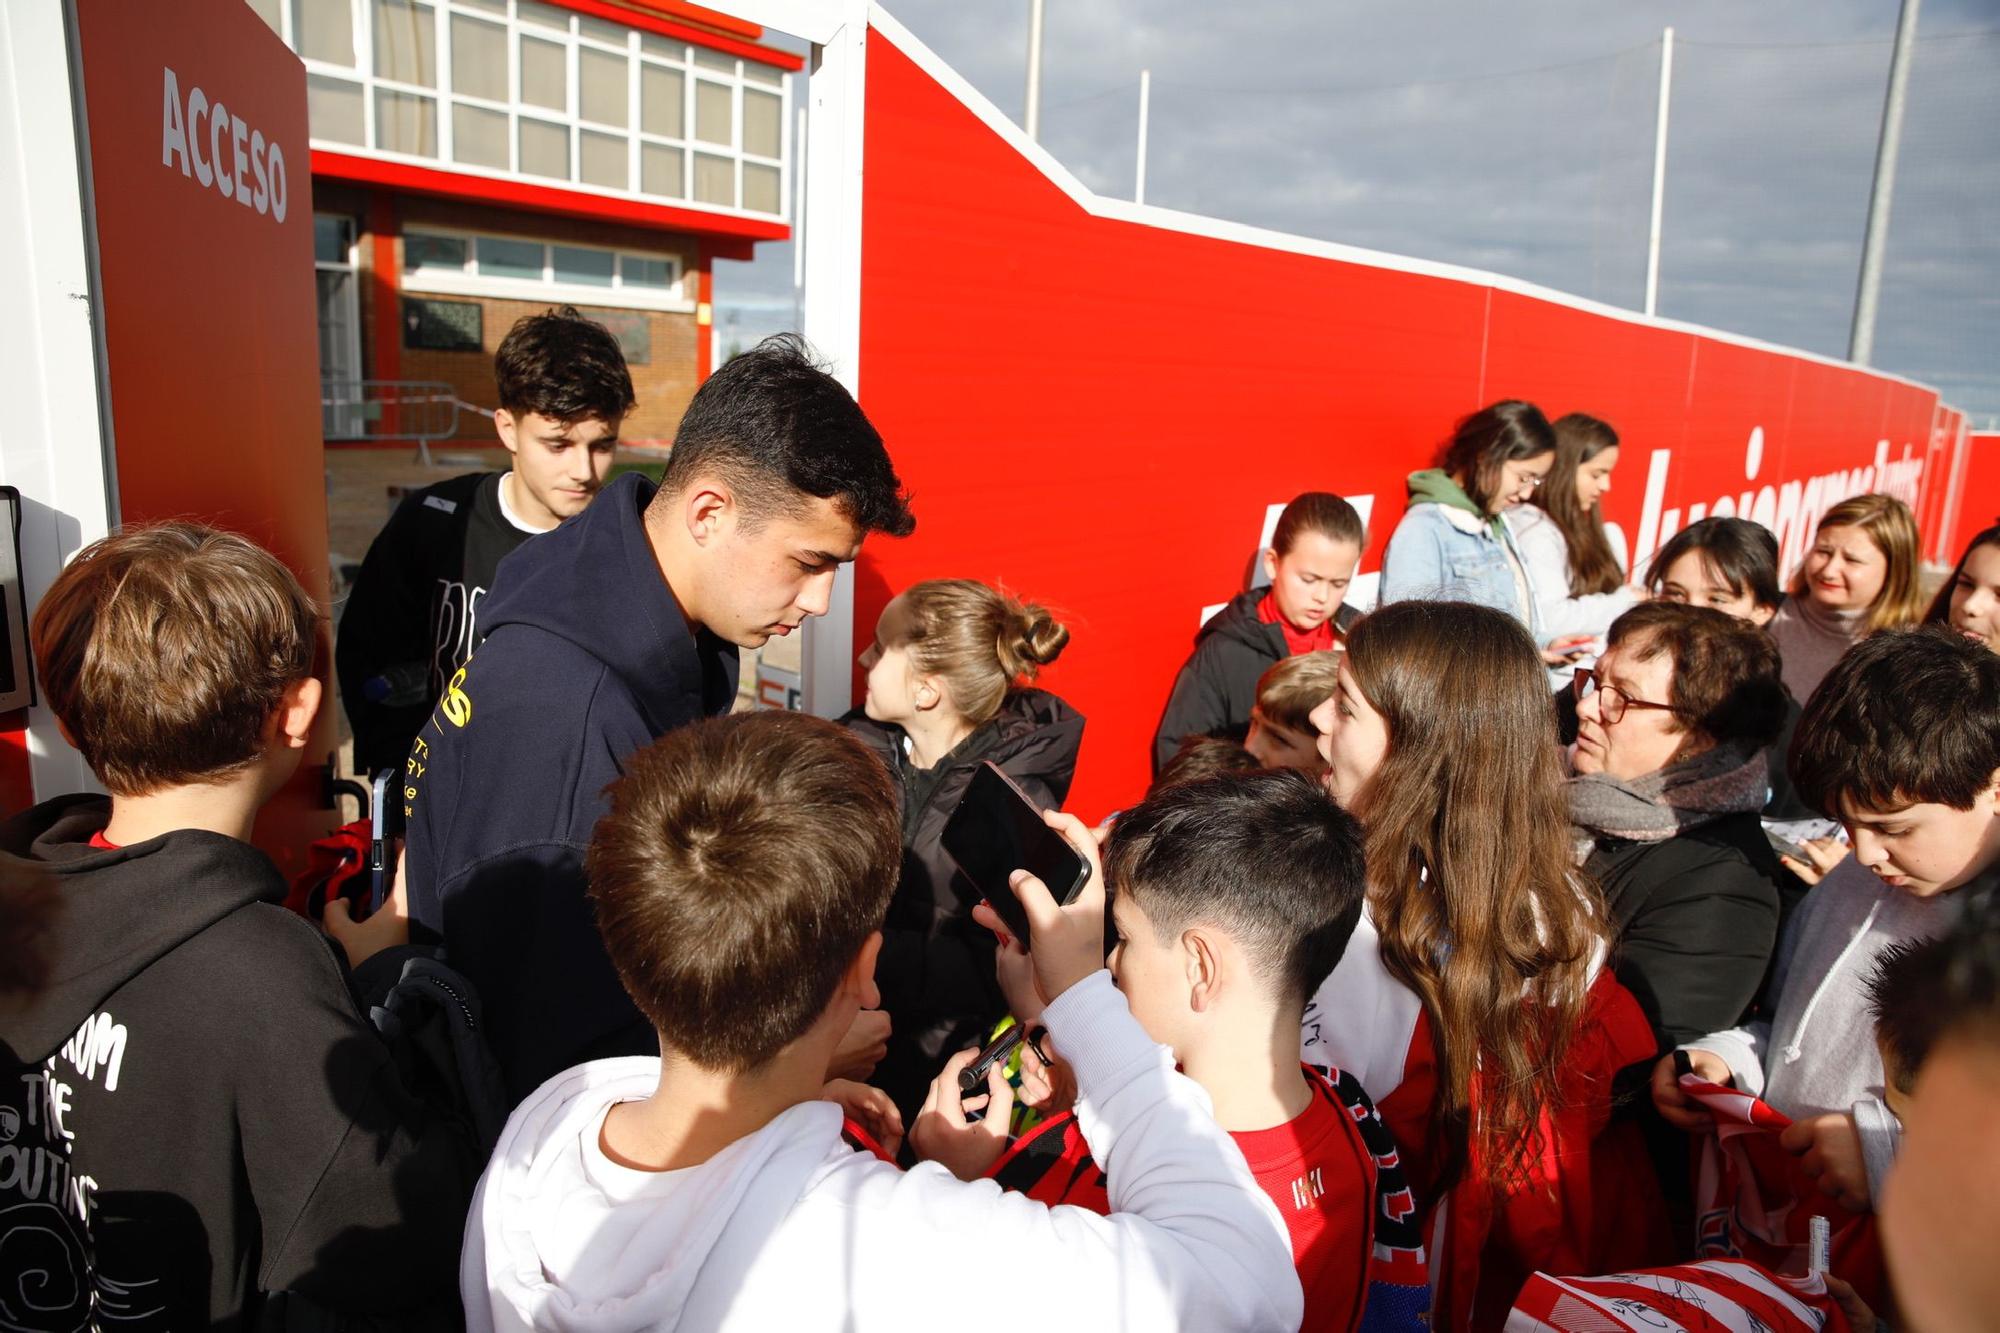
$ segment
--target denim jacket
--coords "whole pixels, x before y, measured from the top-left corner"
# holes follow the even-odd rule
[[[1412,599],[1460,600],[1504,610],[1519,618],[1540,643],[1539,617],[1534,606],[1534,589],[1529,583],[1525,600],[1514,572],[1519,565],[1522,584],[1527,582],[1527,570],[1504,523],[1497,536],[1493,525],[1468,512],[1429,501],[1411,505],[1396,528],[1384,556],[1377,604]]]

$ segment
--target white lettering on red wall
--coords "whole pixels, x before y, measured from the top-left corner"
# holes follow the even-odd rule
[[[183,100],[174,69],[164,68],[161,165],[178,168],[183,175],[281,223],[285,218],[289,196],[283,150],[220,101],[212,101],[200,86],[191,86]]]

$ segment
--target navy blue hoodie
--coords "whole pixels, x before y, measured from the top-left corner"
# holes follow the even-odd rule
[[[583,513],[505,557],[478,617],[484,641],[447,689],[413,747],[407,770],[408,874],[414,924],[441,937],[450,961],[479,987],[491,1041],[511,1094],[518,1101],[549,1076],[583,1060],[614,1054],[657,1053],[655,1034],[626,996],[599,940],[588,900],[583,860],[595,823],[608,807],[603,792],[632,754],[674,727],[730,709],[738,683],[737,649],[708,631],[692,633],[665,581],[644,528],[643,513],[656,488],[642,476],[630,473],[609,484]]]

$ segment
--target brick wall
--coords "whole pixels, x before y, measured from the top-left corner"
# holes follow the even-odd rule
[[[394,197],[396,226],[429,225],[678,255],[691,302],[706,260],[695,237],[602,222],[488,208],[415,196]],[[622,427],[622,438],[634,442],[669,443],[697,383],[698,347],[707,334],[692,313],[630,311],[646,321],[651,346],[647,363],[630,365],[638,406]],[[480,352],[399,348],[395,379],[444,381],[463,400],[489,410],[497,406],[491,362],[493,353],[516,319],[548,309],[553,302],[450,296],[437,299],[468,302],[482,307]],[[375,344],[378,300],[402,295],[378,292],[373,276],[374,239],[368,231],[373,192],[352,186],[315,180],[314,209],[353,216],[361,235],[359,301],[363,366],[368,378],[385,378]],[[493,438],[491,421],[474,413],[461,413],[454,441],[477,445]],[[397,269],[402,270],[401,240],[397,238]]]

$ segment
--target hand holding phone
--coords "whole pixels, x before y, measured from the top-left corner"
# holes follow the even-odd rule
[[[1027,942],[1030,922],[1014,892],[1013,875],[1022,870],[1033,876],[1060,903],[1071,902],[1095,867],[1077,844],[1056,832],[1041,811],[1001,769],[987,760],[976,769],[964,794],[950,816],[940,840],[944,849],[1015,939]],[[1083,840],[1093,853],[1095,840]]]

